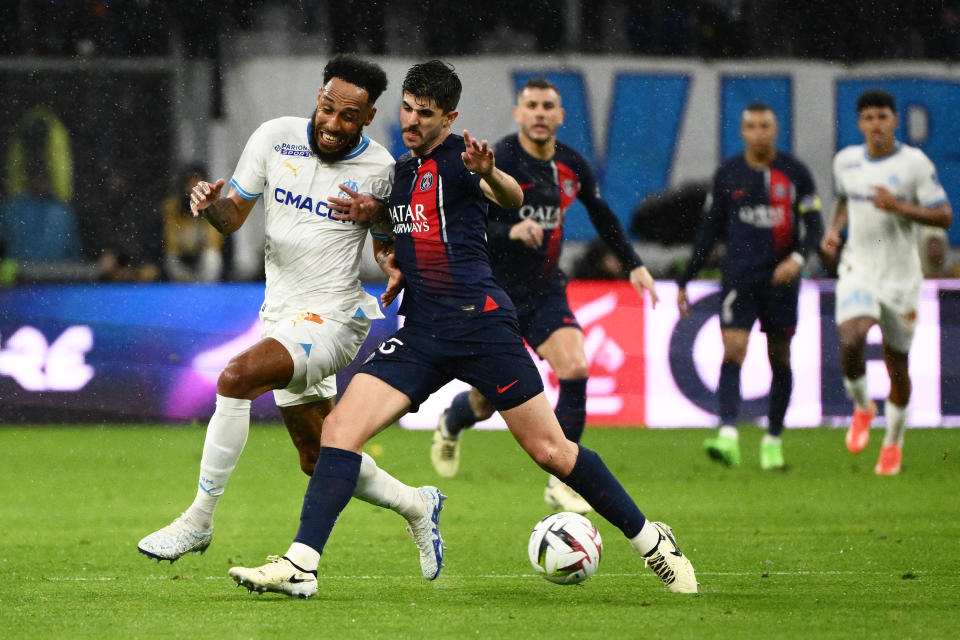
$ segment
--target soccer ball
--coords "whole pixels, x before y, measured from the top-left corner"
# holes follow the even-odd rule
[[[575,584],[586,580],[596,571],[602,552],[602,542],[600,534],[586,517],[572,512],[563,512],[550,515],[538,522],[531,534],[528,546],[528,554],[531,564],[543,577],[552,582],[560,584]]]

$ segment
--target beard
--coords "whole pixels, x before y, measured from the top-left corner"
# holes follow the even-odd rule
[[[317,138],[319,134],[316,122],[317,109],[316,107],[310,118],[311,128],[310,126],[309,144],[311,151],[325,163],[335,163],[346,157],[356,146],[359,142],[361,138],[363,127],[360,128],[355,136],[346,143],[340,150],[333,152],[325,152],[321,150],[317,142]]]

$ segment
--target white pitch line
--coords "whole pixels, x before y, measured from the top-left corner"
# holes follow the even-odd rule
[[[798,571],[760,571],[738,572],[710,572],[698,571],[697,576],[730,577],[743,577],[764,575],[771,576],[793,576],[797,577],[812,576],[895,576],[898,572],[868,571],[820,571],[800,570]],[[44,577],[39,578],[31,576],[25,579],[53,582],[105,582],[127,580],[142,580],[146,581],[159,580],[229,580],[228,576],[188,576],[179,575],[175,578],[171,576],[142,576],[133,578],[125,577],[91,576],[86,577],[66,576]],[[461,580],[480,579],[484,580],[505,579],[517,580],[540,577],[536,574],[489,574],[474,576],[444,576],[443,580]],[[354,580],[409,580],[411,576],[364,575],[359,576],[329,575],[320,574],[319,579]],[[594,580],[608,578],[647,578],[654,579],[653,575],[630,573],[603,573],[593,576]],[[919,577],[924,572],[910,572]]]

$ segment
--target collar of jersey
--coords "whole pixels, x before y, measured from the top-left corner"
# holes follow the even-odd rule
[[[361,138],[359,143],[343,158],[345,160],[352,159],[362,154],[368,147],[370,143],[370,139],[365,135],[361,133]],[[313,124],[312,120],[308,120],[307,125],[307,131],[308,143],[313,134]]]
[[[869,162],[880,162],[885,160],[895,155],[900,151],[902,147],[902,143],[900,141],[896,141],[893,149],[890,153],[885,155],[881,157],[875,158],[870,156],[867,150],[866,143],[864,146],[864,155],[865,159]]]

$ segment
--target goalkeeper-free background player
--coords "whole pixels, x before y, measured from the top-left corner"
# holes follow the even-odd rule
[[[869,328],[878,324],[882,334],[884,359],[890,380],[890,392],[884,407],[887,429],[874,472],[881,475],[897,475],[901,470],[903,438],[911,392],[908,357],[916,323],[922,273],[917,244],[918,232],[922,225],[948,228],[952,222],[952,210],[933,163],[920,149],[899,142],[895,136],[898,123],[893,95],[883,90],[867,90],[859,96],[856,105],[863,144],[846,147],[835,155],[833,169],[837,199],[834,217],[822,240],[823,254],[834,259],[842,246],[836,291],[835,316],[840,342],[840,357],[846,389],[854,401],[854,414],[845,438],[848,451],[859,454],[868,444],[870,426],[877,409],[868,392],[864,349]],[[844,244],[840,233],[846,228],[847,236]]]
[[[567,277],[558,265],[563,242],[563,226],[568,207],[578,199],[584,204],[595,229],[629,273],[630,282],[640,295],[647,289],[655,306],[657,302],[654,280],[631,245],[622,225],[602,196],[591,166],[581,154],[557,140],[557,131],[564,121],[562,98],[557,88],[545,78],[532,78],[519,90],[513,113],[519,131],[504,138],[493,147],[498,167],[516,179],[525,195],[522,207],[510,209],[490,204],[487,232],[494,277],[515,305],[521,334],[538,355],[549,363],[557,377],[559,390],[555,413],[567,439],[578,444],[584,431],[586,416],[588,365],[584,347],[584,335],[567,301]],[[442,413],[431,446],[431,461],[440,477],[453,477],[459,468],[462,430],[490,417],[495,410],[493,405],[476,387],[455,397],[450,407]],[[546,502],[555,510],[587,513],[590,504],[551,474],[544,494]]]
[[[765,470],[784,468],[782,434],[793,383],[790,355],[791,342],[796,329],[801,269],[808,257],[814,254],[822,234],[821,207],[810,172],[798,159],[776,148],[778,128],[775,114],[769,106],[759,102],[748,105],[741,115],[741,136],[745,145],[743,153],[724,162],[716,172],[690,260],[678,280],[678,307],[683,318],[691,315],[686,286],[703,265],[719,235],[725,238],[726,251],[722,263],[720,326],[724,351],[717,392],[721,425],[716,435],[704,441],[704,449],[711,458],[734,468],[740,465],[738,420],[741,401],[740,377],[752,327],[757,320],[766,336],[768,358],[772,372],[767,430],[760,447],[760,467]]]

